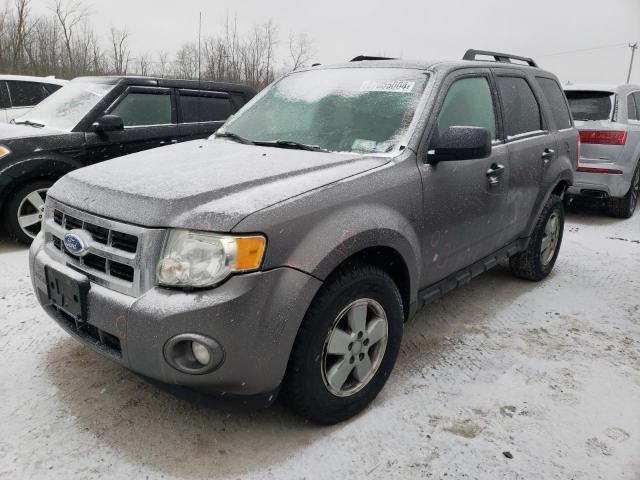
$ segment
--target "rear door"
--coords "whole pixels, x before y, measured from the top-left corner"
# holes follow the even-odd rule
[[[432,144],[449,126],[467,126],[482,127],[489,130],[493,139],[492,155],[488,158],[456,161],[445,161],[434,164],[423,164],[420,169],[423,177],[425,224],[423,242],[423,252],[425,277],[422,287],[426,286],[468,266],[499,249],[504,245],[504,213],[506,209],[509,175],[507,148],[501,140],[500,116],[494,84],[489,69],[466,69],[450,75],[441,90],[443,98],[438,100],[436,123],[429,134],[428,145]]]
[[[213,134],[228,118],[235,110],[229,94],[225,92],[203,91],[184,89],[179,89],[177,98],[179,125],[179,131],[180,141],[185,141],[206,138]]]
[[[530,80],[522,71],[516,70],[496,69],[496,80],[502,106],[505,136],[509,157],[509,197],[507,217],[508,227],[508,239],[513,240],[523,235],[533,212],[537,207],[544,171],[548,163],[554,160],[557,154],[556,138],[548,130],[539,98],[535,93]]]
[[[178,127],[176,121],[176,111],[172,88],[144,87],[131,86],[127,88],[123,94],[106,110],[105,114],[117,115],[122,118],[125,130],[103,133],[91,132],[87,133],[87,149],[93,162],[100,161],[153,148],[169,145],[178,142]]]

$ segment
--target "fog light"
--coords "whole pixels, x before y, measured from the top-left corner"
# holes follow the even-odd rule
[[[204,345],[196,341],[193,341],[191,346],[192,352],[195,358],[198,362],[204,366],[208,365],[211,360],[211,356],[208,348]]]

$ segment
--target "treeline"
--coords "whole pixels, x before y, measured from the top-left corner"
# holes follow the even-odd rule
[[[52,0],[48,14],[33,14],[31,0],[9,0],[0,13],[0,73],[58,77],[69,79],[84,75],[139,75],[196,79],[200,70],[202,78],[219,81],[247,83],[259,89],[267,85],[281,72],[298,68],[308,63],[314,54],[313,42],[304,34],[290,33],[284,48],[279,49],[279,29],[271,20],[244,31],[239,30],[237,18],[227,18],[217,34],[203,36],[199,49],[196,41],[183,43],[172,56],[167,51],[149,52],[133,52],[127,28],[112,26],[107,38],[101,38],[91,24],[91,11],[78,0]]]

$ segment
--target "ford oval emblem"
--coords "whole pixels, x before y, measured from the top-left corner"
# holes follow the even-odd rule
[[[63,242],[66,250],[73,255],[78,256],[82,256],[86,254],[88,250],[88,242],[84,234],[84,231],[71,231],[65,235]]]

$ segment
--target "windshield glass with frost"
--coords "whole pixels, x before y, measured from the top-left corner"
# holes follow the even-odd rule
[[[220,133],[234,134],[254,142],[293,142],[316,146],[333,152],[387,153],[398,147],[412,120],[418,103],[428,81],[428,75],[421,70],[400,68],[343,68],[339,69],[311,70],[291,74],[275,84],[262,96],[226,124]]]
[[[71,82],[47,98],[23,116],[15,120],[18,124],[26,121],[45,126],[53,129],[67,131],[72,130],[101,99],[114,88],[114,85],[86,82]]]
[[[614,102],[614,94],[610,92],[596,91],[565,91],[574,119],[580,121],[590,121],[609,120],[612,118]]]

